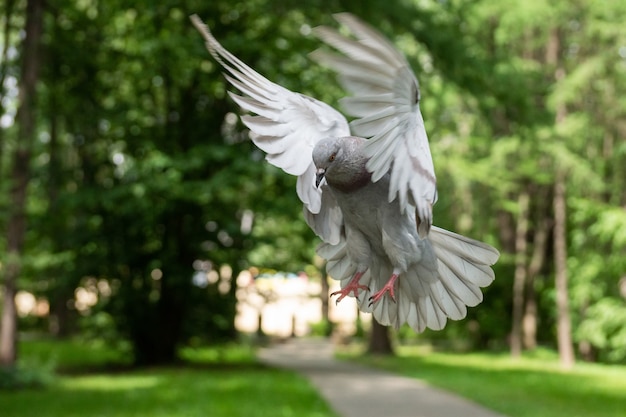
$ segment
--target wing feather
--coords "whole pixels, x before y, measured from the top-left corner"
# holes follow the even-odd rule
[[[268,80],[248,66],[227,50],[215,39],[208,28],[196,14],[190,19],[204,38],[209,52],[226,71],[225,79],[242,94],[239,95],[229,92],[230,97],[244,110],[256,114],[242,116],[242,122],[250,129],[252,142],[266,153],[266,160],[290,174],[298,176],[297,193],[305,207],[305,216],[309,225],[323,240],[333,243],[338,243],[343,220],[336,203],[332,197],[324,198],[322,190],[315,187],[314,179],[315,169],[312,158],[312,151],[317,141],[327,137],[341,137],[350,135],[350,129],[345,117],[331,107],[315,99],[288,90]],[[373,82],[366,77],[365,82]]]
[[[259,101],[251,98],[250,97],[240,96],[229,91],[228,90],[228,94],[234,102],[238,104],[241,108],[245,110],[259,115],[265,117],[269,119],[276,119],[279,115],[279,111],[273,108],[271,108],[259,103]]]
[[[353,133],[370,139],[365,147],[365,152],[370,159],[367,166],[375,182],[391,170],[401,170],[400,174],[393,176],[389,202],[398,197],[402,213],[412,206],[416,207],[420,222],[419,235],[424,238],[432,226],[432,206],[436,200],[436,179],[427,136],[419,106],[420,93],[418,82],[406,59],[392,44],[376,31],[349,13],[335,14],[336,19],[350,30],[355,38],[344,36],[336,30],[324,27],[315,29],[314,33],[322,40],[345,55],[343,59],[332,53],[316,51],[312,57],[335,70],[339,75],[339,80],[353,96],[342,101],[343,108],[351,115],[358,118],[351,123]]]

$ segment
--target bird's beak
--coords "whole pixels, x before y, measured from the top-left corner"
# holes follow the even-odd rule
[[[315,184],[318,189],[321,183],[324,178],[325,174],[325,169],[321,168],[318,168],[316,172],[316,179]]]

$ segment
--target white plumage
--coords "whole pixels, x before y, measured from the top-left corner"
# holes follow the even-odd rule
[[[242,109],[254,114],[242,116],[242,121],[250,129],[253,142],[267,154],[266,160],[290,174],[298,176],[297,189],[307,223],[324,242],[318,248],[318,254],[328,260],[327,269],[330,276],[341,281],[342,290],[337,292],[338,301],[347,296],[356,297],[361,310],[372,313],[381,324],[399,326],[406,322],[419,333],[426,328],[443,329],[448,318],[459,320],[466,316],[468,306],[474,306],[482,301],[481,287],[489,285],[495,278],[491,266],[498,260],[499,252],[487,244],[432,226],[432,207],[437,198],[435,174],[423,120],[419,107],[420,96],[419,85],[404,56],[377,32],[351,15],[343,13],[336,16],[337,20],[349,28],[355,38],[347,37],[330,28],[316,28],[314,34],[344,55],[319,50],[311,56],[337,71],[341,84],[353,95],[342,100],[345,111],[356,118],[350,125],[342,114],[320,101],[288,90],[271,82],[253,70],[221,46],[196,15],[191,20],[205,38],[209,51],[228,73],[225,78],[244,95],[229,94]]]

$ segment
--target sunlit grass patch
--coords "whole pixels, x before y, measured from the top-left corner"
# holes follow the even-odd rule
[[[96,375],[71,378],[63,378],[60,385],[64,390],[73,391],[80,391],[101,392],[114,391],[135,390],[150,389],[162,383],[162,376],[158,375],[141,375],[129,374],[122,377],[118,375]]]
[[[354,360],[424,380],[433,385],[455,392],[487,407],[513,417],[552,417],[556,416],[579,417],[622,417],[626,408],[626,367],[595,364],[579,364],[570,371],[562,370],[555,355],[543,353],[514,360],[507,354],[478,353],[460,354],[433,352],[424,348],[400,346],[396,358],[361,356],[353,352],[340,355]]]
[[[208,347],[188,347],[182,348],[179,352],[181,359],[191,364],[197,364],[219,366],[240,365],[252,364],[257,362],[254,347],[248,344],[238,344],[232,343],[228,344]]]

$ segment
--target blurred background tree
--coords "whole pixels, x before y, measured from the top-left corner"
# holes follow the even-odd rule
[[[22,330],[47,328],[59,337],[88,332],[131,347],[137,365],[175,361],[177,347],[191,343],[214,343],[235,338],[235,277],[251,264],[289,271],[312,269],[316,239],[303,222],[293,179],[263,162],[263,155],[248,141],[221,74],[187,17],[197,12],[227,48],[274,82],[333,104],[343,95],[330,73],[309,61],[307,54],[320,45],[310,34],[311,25],[332,24],[331,12],[352,11],[385,33],[408,56],[422,85],[423,109],[437,171],[440,199],[435,208],[437,225],[489,242],[502,251],[495,282],[485,291],[485,301],[461,322],[450,322],[444,331],[414,336],[401,329],[400,336],[467,348],[510,348],[513,354],[542,345],[561,346],[565,363],[571,362],[572,347],[586,360],[626,361],[626,132],[626,5],[621,2],[512,1],[483,0],[378,2],[358,1],[178,1],[146,2],[51,0],[43,7],[36,120],[33,131],[24,246],[17,259],[22,267],[15,287],[49,299],[50,311],[47,321],[20,320]],[[1,22],[0,103],[0,231],[8,237],[16,202],[11,190],[24,123],[15,115],[28,45],[20,37],[31,0],[6,0]],[[11,297],[9,239],[0,241],[5,311]],[[97,305],[77,306],[77,292],[96,295]],[[212,270],[217,280],[202,279]]]

